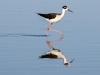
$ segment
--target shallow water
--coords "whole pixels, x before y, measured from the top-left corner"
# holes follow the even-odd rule
[[[27,0],[20,1],[20,0],[15,1],[11,0],[7,1],[3,0],[0,0],[0,51],[0,75],[42,75],[47,74],[52,75],[50,74],[56,75],[54,74],[60,75],[64,75],[68,74],[73,75],[99,75],[100,67],[100,20],[100,14],[99,16],[100,11],[99,9],[100,5],[100,1],[99,0],[93,1],[95,0],[90,1],[80,0],[82,1],[76,0],[78,1],[67,0],[69,1],[64,0],[60,1],[53,1],[53,2],[46,0],[43,1],[39,0],[35,1],[31,0],[27,1]],[[58,49],[62,51],[65,55],[68,61],[70,61],[75,58],[75,62],[74,60],[69,67],[64,66],[63,64],[63,60],[61,59],[39,59],[39,56],[45,53],[49,50],[50,50],[47,44],[46,43],[47,38],[45,34],[45,29],[48,24],[49,23],[35,13],[37,12],[43,13],[54,12],[61,12],[61,7],[64,5],[68,5],[69,9],[73,11],[75,13],[66,12],[65,16],[63,18],[60,22],[53,25],[52,26],[53,29],[57,29],[62,31],[64,35],[62,36],[59,34],[55,32],[49,31],[48,41],[51,41],[58,40],[61,38],[63,39],[58,42],[50,42],[53,47]]]

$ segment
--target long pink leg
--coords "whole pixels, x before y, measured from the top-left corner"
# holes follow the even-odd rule
[[[50,28],[52,24],[49,24],[46,29],[46,35],[48,35],[48,30],[54,31],[60,33],[61,34],[63,33],[59,30],[54,30]]]
[[[46,34],[48,37],[48,31],[50,28],[52,24],[49,24],[46,29]]]
[[[50,29],[49,30],[57,32],[61,34],[63,34],[60,30],[56,30]]]

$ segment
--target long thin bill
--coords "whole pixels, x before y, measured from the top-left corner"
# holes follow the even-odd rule
[[[69,11],[73,13],[74,12],[68,9],[68,11]]]
[[[72,59],[74,60],[70,61],[71,64],[75,59]]]

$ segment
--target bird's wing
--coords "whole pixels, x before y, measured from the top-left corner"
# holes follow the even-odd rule
[[[51,53],[49,54],[41,55],[40,58],[57,58],[57,55],[55,55]]]
[[[52,13],[46,14],[36,13],[39,15],[45,18],[52,19],[56,17],[56,13]]]

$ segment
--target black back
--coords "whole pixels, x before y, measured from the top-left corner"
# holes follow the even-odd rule
[[[50,20],[50,19],[54,19],[55,18],[57,14],[56,13],[52,13],[46,14],[36,13],[39,15]]]
[[[57,58],[57,55],[51,54],[52,53],[40,56],[40,58]]]

